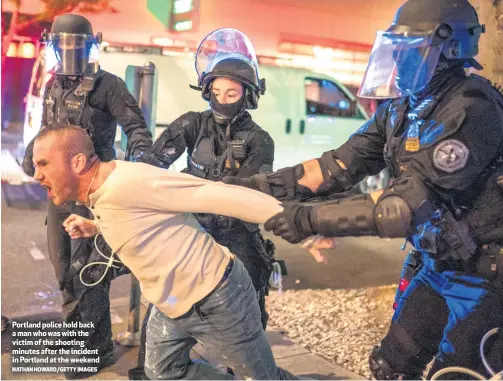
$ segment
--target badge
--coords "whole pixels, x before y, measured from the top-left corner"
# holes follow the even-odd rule
[[[414,121],[409,127],[407,134],[407,137],[405,143],[405,150],[409,152],[416,152],[418,151],[420,146],[419,133],[419,129],[420,121]]]
[[[46,100],[46,104],[48,107],[52,107],[55,103],[54,99],[51,93]]]
[[[78,97],[81,97],[85,95],[86,93],[82,88],[82,84],[80,84],[76,89],[74,92],[74,95]]]
[[[68,99],[66,101],[65,99],[65,104],[68,109],[75,110],[80,110],[82,106],[82,103],[79,101]]]
[[[231,164],[229,160],[227,158],[225,161],[225,168],[228,169],[238,169],[240,168],[240,164],[236,159],[234,162],[234,168],[231,167]]]
[[[445,172],[450,173],[454,172],[465,167],[469,156],[469,150],[464,143],[455,139],[451,139],[439,143],[435,149],[433,155],[433,159],[435,167]]]

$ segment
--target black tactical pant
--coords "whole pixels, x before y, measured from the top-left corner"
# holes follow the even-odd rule
[[[393,373],[406,375],[405,379],[420,379],[423,371],[431,360],[436,358],[427,378],[431,378],[438,370],[446,367],[457,366],[469,368],[489,377],[481,361],[479,353],[479,346],[483,336],[493,328],[503,327],[503,272],[499,276],[483,278],[466,273],[453,271],[436,271],[434,261],[430,259],[425,261],[423,266],[400,296],[389,332],[381,343],[380,353],[391,366]],[[485,353],[487,360],[496,372],[503,370],[503,335],[500,331],[499,337],[493,337],[487,342]],[[466,379],[465,375],[458,373],[441,376],[441,379]]]
[[[113,348],[109,296],[110,282],[105,280],[92,287],[86,286],[79,280],[79,272],[71,270],[73,264],[80,258],[88,259],[92,252],[94,247],[93,239],[80,239],[72,240],[64,229],[62,225],[66,218],[72,213],[91,219],[90,211],[84,206],[78,206],[74,203],[69,203],[65,206],[55,206],[50,198],[48,202],[47,227],[47,234],[49,254],[62,295],[62,319],[66,322],[79,321],[85,323],[93,323],[94,327],[90,332],[86,345],[90,349],[99,349],[100,356]],[[85,283],[93,283],[93,281],[87,279]]]

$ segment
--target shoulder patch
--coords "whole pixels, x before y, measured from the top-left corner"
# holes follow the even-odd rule
[[[440,142],[435,149],[433,155],[433,159],[435,167],[445,172],[452,173],[465,167],[469,156],[469,150],[463,142],[455,139],[451,139]]]

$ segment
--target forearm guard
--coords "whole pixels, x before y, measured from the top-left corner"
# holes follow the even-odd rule
[[[429,200],[429,192],[419,180],[411,177],[399,181],[381,195],[375,204],[370,195],[360,195],[314,206],[310,215],[311,224],[314,232],[326,236],[370,236],[375,235],[388,238],[407,237],[414,227],[432,218],[435,208]]]
[[[394,196],[385,198],[376,205],[373,201],[370,195],[359,195],[357,196],[338,200],[331,203],[325,203],[322,205],[314,206],[310,215],[311,224],[313,231],[326,237],[347,236],[377,236],[390,238],[407,236],[411,225],[412,216],[410,210],[405,202],[401,198]]]

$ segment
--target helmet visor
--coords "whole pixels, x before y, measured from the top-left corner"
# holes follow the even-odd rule
[[[56,33],[58,34],[49,34],[46,43],[46,71],[57,74],[68,75],[81,75],[94,73],[98,70],[99,64],[99,53],[98,42],[94,36],[86,35]]]
[[[396,98],[417,93],[427,86],[435,72],[443,45],[430,45],[430,35],[419,35],[409,36],[402,34],[394,34],[387,32],[378,32],[377,36],[363,80],[358,93],[358,97],[371,98]]]
[[[259,75],[258,64],[254,47],[248,37],[243,33],[235,29],[229,28],[223,28],[212,32],[202,41],[197,50],[195,60],[195,65],[199,80],[201,83],[203,75],[211,72],[218,63],[226,59],[236,59],[245,61],[251,65],[255,70],[257,83],[259,83]]]

